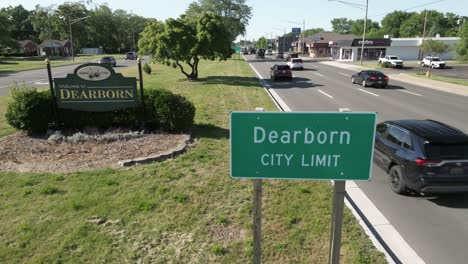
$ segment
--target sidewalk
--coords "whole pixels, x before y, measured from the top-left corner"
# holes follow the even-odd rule
[[[448,92],[464,96],[468,96],[468,87],[461,85],[454,84],[422,78],[411,76],[407,74],[401,73],[396,74],[389,74],[390,80],[394,80],[407,83],[421,87],[433,89],[441,91]],[[318,63],[320,63],[331,66],[355,71],[370,70],[376,70],[356,65],[342,63],[334,61],[322,61]]]

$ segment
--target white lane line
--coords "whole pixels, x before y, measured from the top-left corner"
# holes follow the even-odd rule
[[[319,92],[332,99],[333,99],[333,96],[330,95],[320,90],[317,91]]]
[[[380,95],[367,91],[360,88],[359,89],[360,91],[370,94],[374,96],[378,96]]]
[[[423,95],[411,92],[404,90],[399,90],[399,91],[414,95],[418,96],[422,96]]]
[[[313,72],[315,73],[313,74],[323,77],[323,75],[318,73]]]
[[[339,74],[347,77],[351,77],[349,76],[351,75],[343,73],[339,72],[338,73]]]
[[[339,108],[339,112],[349,112],[352,111],[348,108]]]

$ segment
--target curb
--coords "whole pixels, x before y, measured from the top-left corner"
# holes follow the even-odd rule
[[[186,152],[191,142],[191,135],[186,136],[188,137],[184,142],[179,144],[175,147],[165,152],[157,154],[144,157],[140,157],[132,159],[118,161],[118,165],[122,167],[126,167],[143,164],[151,163],[157,161],[163,161],[177,156]]]

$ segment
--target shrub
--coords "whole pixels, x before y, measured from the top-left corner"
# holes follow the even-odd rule
[[[150,75],[152,73],[152,69],[148,63],[145,63],[143,67],[143,71]]]
[[[188,129],[193,125],[195,113],[195,108],[192,103],[182,96],[174,94],[169,91],[161,89],[146,90],[147,112],[149,121],[155,126],[165,131],[172,132],[180,132]]]
[[[48,91],[38,91],[34,88],[19,87],[15,85],[11,90],[11,99],[8,104],[5,116],[8,123],[13,127],[17,129],[26,131],[31,134],[40,133],[44,133],[47,129],[49,124],[52,120],[52,102],[51,97]]]
[[[390,62],[386,61],[380,64],[380,66],[384,68],[391,68],[392,66],[392,64]]]
[[[177,68],[177,64],[174,62],[172,62],[171,65],[171,67],[176,68]]]

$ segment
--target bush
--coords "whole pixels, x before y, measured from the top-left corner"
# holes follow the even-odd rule
[[[146,96],[147,100],[146,109],[149,114],[148,120],[155,126],[165,131],[172,132],[180,132],[188,129],[193,125],[195,113],[195,108],[192,103],[182,96],[174,94],[167,90],[161,89],[156,89],[152,90],[146,90]]]
[[[38,91],[34,88],[30,88],[14,86],[11,90],[11,99],[8,104],[5,116],[8,123],[13,127],[17,129],[26,131],[31,134],[43,133],[48,129],[48,125],[52,120],[52,100],[49,91]]]
[[[384,68],[391,68],[392,66],[391,62],[386,61],[380,64],[380,66]]]
[[[150,75],[152,73],[152,69],[148,63],[145,63],[143,67],[143,71]]]

